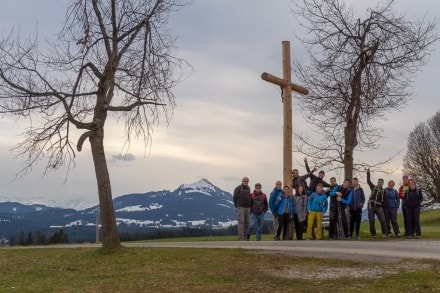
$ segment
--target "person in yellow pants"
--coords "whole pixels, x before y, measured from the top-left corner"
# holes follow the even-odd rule
[[[316,237],[317,241],[322,239],[322,216],[326,213],[328,206],[327,196],[323,190],[323,185],[318,183],[316,192],[312,193],[307,203],[308,218],[307,229],[307,240],[312,239],[312,235],[313,225],[316,220],[316,229],[317,227]]]

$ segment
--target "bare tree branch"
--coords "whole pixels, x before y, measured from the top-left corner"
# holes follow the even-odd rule
[[[129,146],[132,138],[141,139],[147,147],[151,141],[152,127],[162,121],[168,123],[175,106],[175,97],[172,90],[182,80],[179,72],[186,63],[176,56],[174,44],[175,37],[171,36],[167,27],[170,13],[189,2],[185,0],[94,0],[90,1],[73,0],[66,14],[66,21],[56,40],[48,43],[48,50],[41,50],[37,40],[28,40],[12,33],[0,38],[0,113],[28,119],[32,125],[23,133],[24,140],[13,148],[14,153],[25,160],[20,174],[25,174],[39,161],[46,161],[45,173],[65,166],[74,166],[75,150],[81,151],[85,140],[89,140],[95,169],[103,228],[103,246],[108,249],[120,246],[113,209],[111,188],[104,148],[105,125],[110,114],[125,121],[124,136],[126,140],[124,146]],[[72,124],[76,129],[87,130],[78,138],[72,137]]]
[[[376,149],[382,140],[381,129],[376,126],[376,122],[386,119],[386,114],[402,107],[412,96],[411,89],[416,71],[427,62],[434,43],[439,39],[436,33],[436,20],[431,21],[425,18],[417,21],[411,21],[393,12],[394,1],[389,0],[372,9],[368,9],[363,20],[356,16],[353,8],[346,6],[345,1],[339,0],[303,0],[296,4],[295,12],[306,31],[305,37],[298,37],[306,47],[310,59],[308,63],[296,61],[295,69],[301,83],[311,89],[311,94],[305,97],[301,96],[299,104],[305,117],[311,126],[312,131],[318,131],[322,137],[320,145],[301,134],[295,135],[299,142],[295,150],[317,159],[319,163],[328,168],[344,168],[345,178],[352,178],[353,170],[362,167],[365,163],[354,161],[355,150]],[[370,165],[387,164],[396,154]]]
[[[404,160],[404,172],[406,173],[416,180],[418,185],[419,185],[424,189],[427,205],[431,205],[435,203],[440,203],[440,137],[439,133],[440,125],[440,111],[439,111],[426,122],[421,123],[416,126],[410,134],[407,143],[407,151]]]

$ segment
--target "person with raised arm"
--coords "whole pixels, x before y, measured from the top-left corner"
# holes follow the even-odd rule
[[[328,188],[332,186],[331,185],[322,179],[325,177],[325,171],[321,170],[319,171],[318,176],[314,175],[309,166],[307,158],[304,158],[305,167],[308,174],[310,174],[310,178],[309,191],[310,194],[316,191],[316,188],[317,184],[321,183],[323,186],[324,187]]]
[[[368,216],[370,228],[370,233],[373,238],[377,238],[377,235],[375,225],[375,216],[377,216],[381,226],[382,238],[387,238],[387,234],[385,220],[385,216],[383,210],[383,204],[385,200],[385,192],[383,187],[384,181],[382,178],[378,178],[377,185],[374,185],[371,181],[370,174],[370,170],[368,167],[367,172],[367,182],[371,190],[371,193],[368,202]]]

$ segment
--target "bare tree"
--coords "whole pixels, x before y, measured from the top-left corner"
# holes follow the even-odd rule
[[[167,123],[175,104],[172,89],[181,78],[174,73],[184,63],[175,56],[174,39],[166,28],[170,12],[187,3],[177,0],[76,0],[70,2],[65,24],[54,42],[48,42],[46,50],[40,49],[38,40],[24,39],[11,33],[0,40],[0,105],[2,113],[29,119],[32,125],[24,134],[26,138],[13,149],[24,157],[26,165],[22,171],[26,172],[38,161],[47,160],[46,171],[56,170],[63,166],[74,166],[75,150],[81,151],[84,142],[89,139],[97,180],[103,235],[102,248],[116,248],[121,246],[114,213],[110,180],[104,148],[105,125],[109,116],[125,121],[124,135],[128,146],[132,138],[141,139],[147,146],[151,137],[151,127],[163,117]],[[84,132],[76,137],[72,127]]]
[[[306,47],[311,61],[307,64],[296,62],[297,74],[302,83],[311,89],[311,94],[300,98],[300,106],[313,132],[318,134],[319,140],[302,133],[294,135],[299,142],[296,150],[316,160],[317,164],[332,169],[343,168],[345,177],[352,178],[354,169],[363,169],[366,164],[354,160],[354,150],[376,149],[382,138],[380,129],[374,123],[386,119],[386,114],[402,107],[412,96],[411,88],[416,71],[427,62],[433,44],[438,38],[435,31],[436,22],[423,19],[416,21],[409,21],[403,16],[398,16],[393,10],[394,0],[389,0],[372,9],[368,9],[362,18],[356,16],[352,7],[347,7],[343,0],[303,0],[296,6],[295,13],[299,18],[299,22],[305,29],[306,37],[299,38]],[[386,159],[371,166],[381,165]]]
[[[404,172],[416,180],[417,184],[422,186],[428,204],[440,203],[440,111],[439,111],[426,122],[419,123],[413,130],[408,137],[407,150],[404,160]]]

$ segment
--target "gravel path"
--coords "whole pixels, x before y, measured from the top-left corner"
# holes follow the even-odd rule
[[[399,240],[355,241],[338,240],[308,241],[294,241],[214,241],[192,242],[131,242],[121,243],[126,247],[148,247],[171,248],[204,248],[245,249],[259,251],[266,253],[278,253],[299,256],[324,258],[349,259],[364,262],[385,263],[398,262],[404,259],[411,259],[418,260],[429,259],[440,260],[440,240]],[[49,248],[60,248],[101,247],[101,244],[71,244],[67,245],[9,247],[12,249]]]
[[[123,245],[127,247],[147,247],[188,248],[237,248],[253,250],[268,251],[272,253],[280,253],[292,255],[325,258],[330,258],[347,259],[368,262],[396,262],[406,258],[411,259],[433,259],[440,260],[440,241],[430,240],[410,240],[392,241],[388,240],[382,241],[337,241],[333,240],[319,241],[297,241],[248,241],[244,242],[234,241],[190,242],[158,242],[136,243],[124,243]]]

